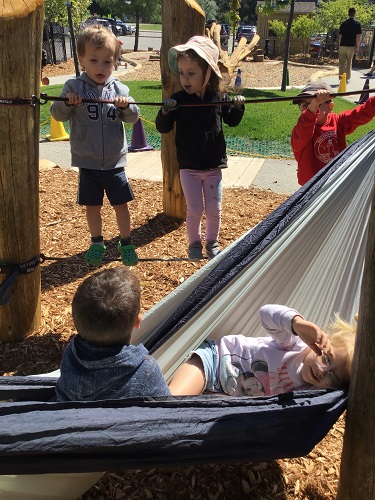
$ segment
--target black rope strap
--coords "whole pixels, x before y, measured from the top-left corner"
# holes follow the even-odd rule
[[[13,285],[17,277],[21,274],[27,274],[33,272],[37,266],[45,261],[45,258],[42,253],[39,257],[35,257],[26,262],[19,264],[0,264],[0,273],[7,273],[8,275],[4,281],[0,285],[0,305],[5,305],[9,302],[11,295]]]
[[[11,98],[4,98],[0,97],[0,105],[16,105],[14,106],[28,105],[35,106],[40,102],[38,98],[34,95],[30,98],[23,97]]]
[[[40,99],[34,95],[30,98],[4,98],[0,97],[0,105],[27,105],[36,106],[37,104],[44,105],[49,101],[62,101],[66,102],[69,100],[65,97],[59,96],[50,96],[44,93],[40,94]],[[243,104],[276,102],[297,100],[298,96],[281,96],[279,97],[262,98],[244,99]],[[179,104],[175,109],[183,107],[206,107],[220,105],[233,105],[232,99],[227,101],[219,101],[185,104]],[[375,89],[363,89],[363,90],[340,92],[334,94],[330,94],[331,98],[353,95],[373,93]],[[81,102],[88,103],[102,103],[113,104],[115,100],[110,100],[90,98],[83,98]],[[134,102],[130,103],[140,106],[153,106],[162,107],[164,103],[140,102]]]

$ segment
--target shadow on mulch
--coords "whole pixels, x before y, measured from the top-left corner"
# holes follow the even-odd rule
[[[41,267],[42,287],[42,292],[77,280],[86,276],[92,272],[94,268],[85,263],[84,256],[86,252],[80,252],[72,256],[64,258],[55,258],[51,256],[46,256],[46,263]],[[180,219],[172,218],[160,213],[150,219],[143,225],[136,228],[131,232],[132,240],[137,249],[149,244],[157,239],[170,233],[180,228],[184,221]],[[119,236],[105,241],[107,248],[106,257],[103,261],[103,265],[113,261],[121,262],[117,248]],[[157,260],[156,257],[151,260]]]
[[[69,340],[64,341],[59,333],[48,332],[43,337],[37,336],[29,336],[20,342],[12,343],[3,343],[1,346],[0,357],[1,375],[10,374],[19,376],[32,375],[50,372],[60,367],[62,353]]]

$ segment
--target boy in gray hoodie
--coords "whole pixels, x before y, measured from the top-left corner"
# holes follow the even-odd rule
[[[85,260],[91,265],[100,265],[106,248],[103,240],[101,210],[105,192],[115,212],[120,235],[118,247],[123,263],[128,266],[137,265],[138,257],[130,237],[130,215],[127,202],[134,200],[134,196],[124,168],[127,164],[127,145],[123,122],[134,123],[139,119],[140,110],[129,95],[129,88],[110,75],[116,66],[120,52],[120,46],[115,36],[108,28],[94,24],[82,30],[77,38],[77,49],[79,62],[84,70],[80,76],[65,82],[61,95],[67,101],[54,101],[51,107],[51,114],[58,121],[70,121],[70,135],[72,166],[79,168],[79,179],[77,203],[86,206],[86,215],[92,243],[85,255]],[[83,98],[104,102],[81,102]]]
[[[148,396],[152,397],[169,396],[170,392],[159,366],[143,345],[129,345],[133,328],[139,327],[141,321],[140,310],[140,282],[133,272],[121,266],[97,272],[85,279],[78,287],[72,302],[72,313],[75,326],[78,334],[73,337],[64,352],[61,364],[61,374],[56,385],[56,401],[92,401],[104,399],[119,399]]]

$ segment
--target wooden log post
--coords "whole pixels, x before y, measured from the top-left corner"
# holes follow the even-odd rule
[[[204,35],[205,16],[203,11],[195,0],[162,0],[162,21],[163,25],[161,51],[160,65],[161,69],[161,77],[163,89],[163,99],[167,98],[174,92],[180,89],[178,76],[174,75],[168,65],[168,50],[172,47],[179,44],[186,43],[188,39],[195,35]],[[176,156],[175,137],[174,130],[168,134],[163,134],[161,144],[161,154],[163,174],[163,210],[166,215],[182,219],[186,219],[186,204],[179,178],[179,170]]]
[[[375,317],[375,192],[374,190],[370,220],[365,262],[361,291],[358,324],[352,374],[349,393],[343,449],[341,462],[339,486],[337,500],[369,500],[375,498],[375,435],[374,428],[375,406],[375,388],[373,379],[375,372],[375,336],[374,331]]]
[[[40,256],[39,220],[39,106],[23,105],[8,105],[0,102],[0,120],[1,126],[0,143],[0,265],[4,271],[9,269],[3,265],[22,264]],[[0,3],[0,45],[1,49],[0,66],[0,99],[39,96],[40,90],[42,36],[44,12],[44,0],[8,0]],[[38,264],[33,272],[18,275],[12,286],[10,300],[4,305],[0,305],[0,340],[15,342],[21,340],[40,326],[40,268]],[[0,273],[0,287],[9,274],[9,271]]]

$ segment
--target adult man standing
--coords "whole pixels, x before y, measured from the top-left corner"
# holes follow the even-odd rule
[[[360,43],[361,27],[360,23],[354,19],[356,12],[355,8],[351,7],[348,11],[349,18],[340,25],[339,34],[339,80],[342,74],[346,73],[346,84],[350,82],[352,62],[354,54],[358,53]]]

